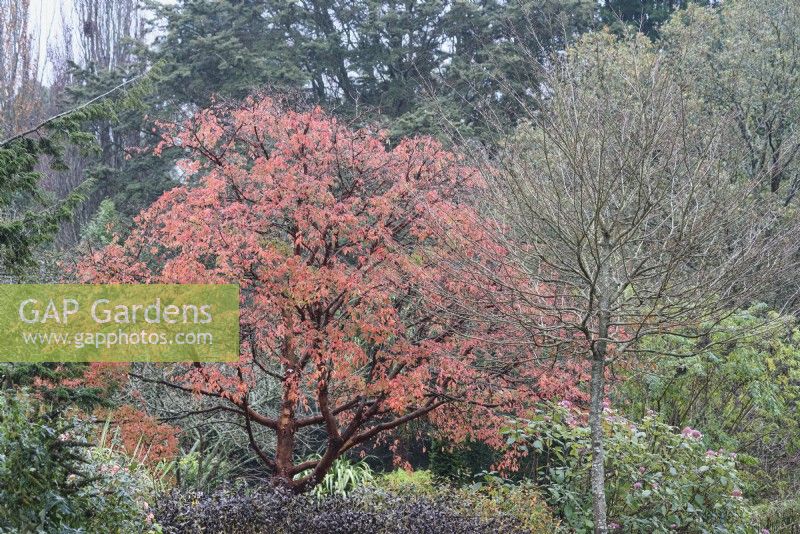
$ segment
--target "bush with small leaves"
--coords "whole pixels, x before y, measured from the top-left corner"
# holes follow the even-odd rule
[[[246,534],[269,532],[274,533],[363,534],[380,533],[439,533],[488,534],[497,532],[525,534],[532,531],[513,515],[498,511],[490,515],[476,510],[470,510],[460,501],[457,493],[447,490],[433,496],[402,495],[374,487],[361,487],[346,496],[317,497],[312,495],[295,495],[286,489],[269,487],[249,488],[243,486],[222,488],[211,494],[174,492],[160,499],[156,509],[156,518],[166,533],[181,534],[208,532]]]

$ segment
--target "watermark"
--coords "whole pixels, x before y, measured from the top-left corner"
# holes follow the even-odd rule
[[[239,289],[237,285],[190,285],[168,284],[136,285],[19,284],[1,284],[0,292],[0,361],[29,362],[147,361],[160,362],[193,361],[236,361],[239,353]]]

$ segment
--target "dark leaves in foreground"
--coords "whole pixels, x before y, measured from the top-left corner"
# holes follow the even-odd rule
[[[398,495],[374,488],[362,488],[350,496],[319,498],[304,495],[298,496],[279,488],[264,487],[256,489],[242,489],[224,488],[211,494],[174,492],[161,499],[156,510],[156,518],[165,533],[175,534],[208,532],[245,534],[266,533],[303,533],[336,534],[409,533],[421,534],[458,533],[464,534],[515,533],[528,533],[515,517],[501,514],[486,518],[476,516],[460,504],[455,495],[442,494],[432,498]]]

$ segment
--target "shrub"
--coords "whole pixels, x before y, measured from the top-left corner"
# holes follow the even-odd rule
[[[485,519],[506,515],[513,517],[524,528],[533,532],[552,532],[555,528],[555,522],[548,507],[541,498],[539,489],[531,484],[518,484],[510,483],[496,476],[487,475],[473,484],[461,487],[451,487],[446,484],[439,484],[442,480],[426,470],[410,471],[399,469],[376,478],[375,484],[379,487],[395,494],[420,497],[439,498],[451,501],[454,508],[465,514],[473,514]]]
[[[25,532],[65,532],[77,529],[81,532],[140,532],[148,529],[147,492],[141,476],[121,466],[117,458],[108,451],[92,448],[86,440],[86,430],[78,420],[65,418],[59,411],[48,411],[22,394],[16,396],[0,395],[0,531]]]
[[[86,471],[99,475],[97,479],[84,495],[89,499],[87,504],[94,509],[91,520],[81,526],[91,527],[87,532],[150,532],[158,527],[154,522],[154,515],[149,504],[153,500],[156,489],[162,485],[155,481],[149,469],[132,458],[104,447],[93,447],[87,450],[87,458]]]
[[[781,501],[758,506],[755,510],[755,522],[761,528],[773,534],[777,534],[793,532],[796,527],[800,524],[800,499],[790,499],[792,500]]]
[[[470,487],[459,490],[458,494],[466,503],[483,516],[500,513],[509,514],[517,519],[527,528],[533,532],[539,533],[556,531],[558,523],[554,517],[551,510],[542,498],[540,489],[530,481],[517,482],[511,483],[497,476],[488,475],[481,481]]]
[[[800,406],[800,328],[796,318],[780,316],[764,305],[755,305],[749,309],[737,311],[721,323],[722,328],[708,337],[700,336],[701,328],[684,336],[664,335],[649,339],[644,348],[656,354],[641,379],[623,380],[619,398],[628,414],[643,416],[649,408],[656,409],[669,424],[680,427],[702,425],[706,442],[714,448],[723,447],[754,458],[759,462],[748,468],[755,490],[751,496],[773,501],[794,497],[800,488],[800,420],[796,415]],[[686,354],[680,358],[664,358],[660,354]]]
[[[418,470],[412,471],[404,469],[396,469],[396,470],[383,474],[375,479],[375,485],[392,493],[430,496],[435,495],[439,487],[434,479],[432,471],[426,470]]]
[[[268,488],[227,487],[210,494],[174,492],[159,500],[156,515],[158,521],[166,533],[191,533],[210,532],[243,534],[268,532],[275,533],[370,533],[452,533],[475,534],[532,532],[513,516],[500,511],[489,516],[469,509],[448,493],[430,497],[396,494],[374,487],[361,487],[347,496],[334,496],[319,498],[312,495],[294,495],[284,488]]]
[[[447,440],[434,440],[430,447],[429,458],[429,469],[436,477],[446,479],[456,483],[469,483],[478,475],[494,464],[500,459],[497,451],[486,444],[478,441],[466,441],[462,443],[454,443]]]
[[[736,468],[735,454],[708,450],[703,445],[700,432],[689,427],[679,432],[648,414],[638,425],[607,410],[605,418],[606,486],[609,522],[617,531],[632,532],[659,531],[722,532],[751,532],[752,519],[742,495],[742,481]],[[589,487],[591,455],[590,430],[568,406],[549,406],[539,412],[533,420],[518,423],[515,427],[506,431],[507,441],[518,451],[532,453],[538,463],[537,472],[547,490],[546,498],[558,511],[566,526],[577,532],[586,532],[593,528]]]

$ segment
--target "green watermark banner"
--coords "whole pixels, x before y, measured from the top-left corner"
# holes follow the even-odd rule
[[[0,284],[0,362],[127,362],[140,361],[163,362],[193,361],[204,362],[236,361],[239,354],[239,287],[235,285],[187,285],[177,284],[123,285],[33,284]]]

